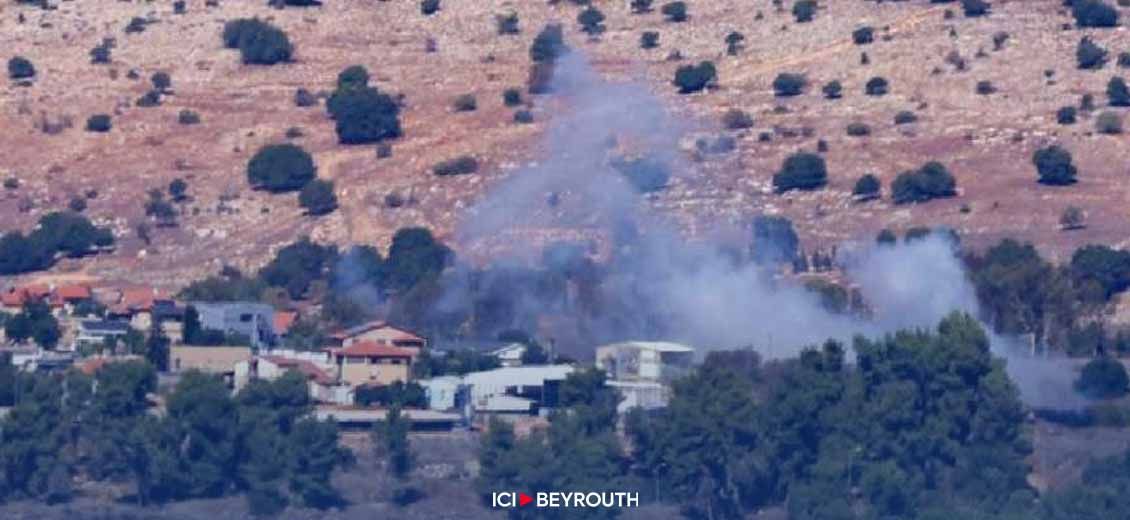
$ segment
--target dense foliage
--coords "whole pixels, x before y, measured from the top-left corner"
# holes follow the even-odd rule
[[[827,172],[825,160],[820,155],[802,152],[791,155],[786,158],[780,171],[773,176],[773,183],[777,192],[786,192],[794,189],[805,190],[812,190],[821,188],[827,184]]]
[[[244,64],[270,65],[291,60],[294,49],[286,33],[271,24],[258,19],[243,18],[230,21],[225,23],[222,34],[222,39],[225,47],[239,50]]]
[[[41,217],[36,228],[26,236],[18,231],[9,232],[0,237],[0,275],[10,275],[51,268],[59,256],[78,257],[93,253],[100,249],[113,245],[114,239],[112,232],[108,229],[95,226],[86,217],[74,212],[68,211],[50,213]]]
[[[289,143],[263,146],[250,160],[246,169],[248,181],[252,187],[259,189],[265,189],[272,192],[280,192],[300,190],[316,176],[316,169],[311,155],[300,147]]]
[[[891,183],[891,193],[893,201],[897,204],[925,202],[935,198],[951,197],[956,195],[956,180],[943,165],[932,160],[919,169],[902,173]]]
[[[326,106],[330,115],[335,121],[335,129],[341,144],[361,144],[372,143],[399,137],[402,132],[399,119],[400,107],[393,98],[374,87],[368,85],[369,75],[363,67],[353,66],[346,69],[339,75],[337,87],[327,101]]]

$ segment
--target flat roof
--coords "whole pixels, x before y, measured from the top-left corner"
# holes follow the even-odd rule
[[[695,352],[694,348],[689,346],[673,342],[653,341],[625,341],[601,346],[600,348],[635,348],[643,350],[650,350],[660,352],[669,352],[682,353]]]

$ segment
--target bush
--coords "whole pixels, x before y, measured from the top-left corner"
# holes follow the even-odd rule
[[[863,123],[858,122],[854,122],[847,125],[846,130],[847,135],[857,137],[865,136],[869,135],[871,131],[869,126]]]
[[[302,207],[306,209],[309,214],[316,216],[328,214],[337,208],[337,200],[334,191],[334,186],[333,182],[319,179],[314,179],[306,184],[301,190],[299,197],[299,202]]]
[[[657,47],[659,44],[659,33],[655,31],[646,31],[641,34],[640,41],[640,47],[643,49],[649,49]]]
[[[806,79],[802,74],[788,73],[782,73],[777,76],[773,82],[773,87],[775,95],[779,97],[789,97],[798,95],[802,93],[807,83]]]
[[[21,56],[17,56],[10,59],[7,65],[9,78],[13,80],[32,79],[36,74],[36,70],[33,64],[27,59]]]
[[[687,18],[687,5],[682,1],[675,1],[663,5],[660,12],[671,22],[684,22]]]
[[[992,94],[996,92],[996,88],[991,81],[987,80],[983,80],[977,82],[975,89],[976,93],[980,95],[988,95]]]
[[[135,105],[139,107],[154,107],[160,105],[161,101],[161,95],[159,91],[151,90],[135,101]]]
[[[247,174],[248,180],[252,187],[258,189],[265,189],[272,192],[282,192],[302,189],[306,184],[315,178],[316,170],[312,157],[304,149],[292,144],[265,145],[249,162],[247,168]]]
[[[1088,37],[1083,37],[1080,41],[1077,47],[1076,54],[1078,68],[1086,70],[1100,69],[1106,64],[1108,54],[1107,51],[1096,44]]]
[[[420,10],[423,15],[428,16],[433,14],[439,11],[440,7],[440,0],[422,0],[420,4]]]
[[[1076,123],[1077,117],[1077,109],[1073,106],[1064,106],[1057,110],[1056,115],[1057,123],[1061,125],[1070,125]]]
[[[734,108],[727,111],[721,118],[723,126],[730,130],[737,130],[751,128],[754,124],[753,118],[747,112]]]
[[[824,187],[827,183],[827,171],[824,159],[818,155],[801,151],[787,157],[780,171],[773,176],[773,184],[779,194],[793,189],[806,190],[812,190]]]
[[[457,97],[453,102],[453,110],[457,112],[464,112],[475,111],[477,108],[477,100],[473,94],[464,94]]]
[[[399,116],[399,106],[392,98],[373,87],[337,89],[327,102],[327,109],[335,122],[335,129],[341,144],[367,144],[401,136]]]
[[[1050,185],[1067,185],[1075,183],[1077,170],[1072,163],[1072,157],[1069,152],[1057,145],[1053,145],[1037,150],[1034,154],[1032,160],[1037,170],[1040,183]]]
[[[168,189],[170,196],[174,201],[179,202],[185,200],[187,197],[188,183],[179,177],[170,182]]]
[[[172,80],[170,75],[166,72],[155,72],[151,77],[151,82],[155,90],[164,92],[170,89],[172,85]]]
[[[917,122],[918,118],[916,114],[910,111],[899,111],[894,117],[894,122],[896,125],[909,124]]]
[[[857,45],[863,45],[872,43],[874,40],[874,29],[869,26],[864,26],[853,31],[852,36],[853,42]]]
[[[670,178],[670,168],[663,162],[645,157],[636,159],[629,159],[617,158],[611,161],[611,166],[625,177],[638,192],[645,193],[660,191],[666,187]]]
[[[1118,23],[1119,13],[1115,8],[1100,0],[1073,0],[1072,5],[1072,13],[1079,27],[1115,27]]]
[[[1095,125],[1098,132],[1104,134],[1112,135],[1122,133],[1122,117],[1117,113],[1108,111],[1100,114],[1096,119]]]
[[[714,82],[716,78],[716,70],[714,64],[709,61],[704,61],[696,65],[685,65],[678,68],[675,73],[674,84],[678,86],[680,94],[687,94],[703,90]]]
[[[1123,78],[1119,77],[1113,77],[1108,83],[1107,94],[1110,106],[1125,107],[1130,106],[1130,89]]]
[[[984,0],[962,0],[962,6],[965,16],[970,17],[974,17],[983,16],[989,13],[991,6],[989,3]]]
[[[520,124],[528,124],[533,123],[534,119],[533,114],[528,110],[519,110],[514,113],[513,118],[513,122]]]
[[[112,48],[108,41],[105,41],[91,49],[90,54],[92,64],[107,64],[111,62]]]
[[[1085,219],[1085,214],[1081,209],[1075,206],[1070,206],[1065,209],[1061,215],[1060,222],[1061,229],[1066,230],[1076,230],[1086,228]]]
[[[1089,398],[1096,399],[1111,399],[1120,397],[1126,394],[1130,383],[1124,366],[1118,360],[1106,357],[1102,357],[1088,362],[1083,368],[1079,378],[1075,383],[1076,390]]]
[[[452,159],[443,161],[433,166],[433,173],[438,176],[444,176],[463,175],[475,173],[479,167],[478,161],[473,156],[465,155]]]
[[[563,30],[561,24],[548,24],[539,33],[535,38],[530,49],[530,57],[533,62],[538,63],[552,63],[561,55],[565,52],[566,48],[564,42]]]
[[[582,31],[591,36],[595,36],[605,31],[604,23],[605,15],[593,6],[589,6],[578,14],[577,21],[580,26]]]
[[[106,132],[110,131],[112,126],[111,117],[107,114],[96,114],[89,117],[86,123],[86,130],[92,132]]]
[[[842,84],[838,80],[834,80],[827,83],[822,87],[822,91],[826,99],[838,99],[842,97]]]
[[[797,0],[793,6],[792,12],[797,22],[802,23],[810,22],[815,16],[818,6],[816,0]]]
[[[937,162],[929,162],[919,169],[902,173],[894,181],[891,186],[892,199],[897,204],[925,202],[935,198],[951,197],[956,195],[956,182],[954,178],[943,165]]]
[[[520,89],[514,87],[505,89],[502,96],[505,107],[514,107],[520,105],[522,102],[522,97]]]
[[[889,91],[889,83],[885,78],[879,77],[873,77],[865,84],[865,94],[872,96],[881,96],[886,95]]]
[[[295,91],[294,102],[297,107],[304,108],[313,106],[318,103],[318,97],[305,88],[299,88]]]
[[[1117,58],[1117,65],[1122,68],[1130,68],[1130,52],[1122,51],[1124,52],[1120,52]]]
[[[857,180],[853,188],[852,194],[859,200],[869,200],[879,198],[881,193],[881,182],[875,175],[869,174],[865,174]]]
[[[182,109],[178,114],[178,123],[182,125],[192,125],[199,124],[201,121],[199,114],[194,111],[186,109]]]
[[[515,35],[520,33],[519,18],[516,12],[511,12],[509,13],[496,15],[496,21],[497,33],[500,35]]]
[[[738,54],[744,46],[745,36],[741,33],[736,31],[732,31],[725,37],[724,41],[727,47],[727,55],[734,56]]]
[[[293,46],[284,31],[268,23],[257,19],[237,19],[226,23],[223,30],[222,39],[226,48],[236,48],[240,50],[243,63],[248,64],[270,65],[291,60],[293,52]]]
[[[632,12],[636,14],[640,14],[650,12],[652,8],[653,0],[631,0],[630,5]]]

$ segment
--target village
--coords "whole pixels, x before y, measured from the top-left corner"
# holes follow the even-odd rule
[[[305,378],[317,418],[334,420],[343,431],[368,431],[385,417],[387,405],[361,397],[390,389],[397,393],[416,386],[424,398],[402,410],[415,431],[448,431],[484,428],[492,417],[504,419],[523,432],[546,425],[550,412],[558,406],[557,389],[570,373],[594,366],[606,373],[606,383],[622,396],[617,410],[663,408],[670,396],[670,382],[687,374],[696,358],[694,348],[676,343],[648,341],[621,342],[596,347],[595,363],[585,365],[574,361],[550,363],[547,357],[532,363],[526,353],[529,346],[521,342],[444,342],[438,346],[413,332],[379,320],[332,332],[319,348],[300,350],[283,345],[300,312],[276,309],[267,303],[182,301],[162,290],[146,287],[112,288],[73,284],[30,284],[6,288],[0,297],[4,323],[36,306],[48,309],[58,324],[58,337],[50,347],[32,338],[4,337],[0,355],[21,371],[48,373],[76,369],[90,376],[108,364],[143,358],[129,349],[130,338],[156,333],[168,339],[167,370],[159,373],[159,389],[170,389],[186,372],[195,371],[221,377],[235,394],[255,379],[273,381],[294,370]],[[490,369],[422,377],[416,365],[421,358],[441,359],[455,352],[472,350]],[[224,338],[221,345],[192,343],[185,333],[187,320],[206,333]],[[158,411],[163,404],[160,395],[151,395],[151,403]]]

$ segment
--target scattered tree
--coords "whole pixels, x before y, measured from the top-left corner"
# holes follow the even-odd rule
[[[252,187],[258,189],[265,189],[272,192],[296,191],[302,189],[307,183],[315,178],[316,171],[313,159],[306,151],[296,145],[288,144],[267,145],[258,151],[248,163],[247,170],[248,180]]]
[[[1037,150],[1033,156],[1033,163],[1036,167],[1041,184],[1057,186],[1068,185],[1076,182],[1077,169],[1072,163],[1072,156],[1068,151],[1057,145],[1053,145]]]
[[[318,179],[314,179],[306,184],[301,190],[299,197],[299,202],[302,207],[306,209],[309,214],[317,216],[328,214],[337,208],[337,200],[334,191],[334,182]]]
[[[804,190],[812,190],[824,187],[827,182],[827,169],[823,157],[810,153],[801,152],[793,154],[786,158],[780,171],[773,176],[773,183],[777,192],[781,193],[795,189]]]

